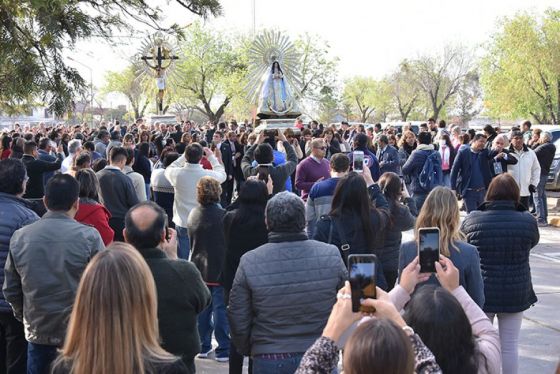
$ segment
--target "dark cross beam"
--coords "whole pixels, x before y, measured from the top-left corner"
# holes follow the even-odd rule
[[[153,68],[157,70],[161,70],[163,66],[162,65],[163,61],[166,60],[175,60],[179,59],[179,57],[174,55],[169,57],[165,57],[162,52],[162,47],[158,45],[157,50],[157,55],[156,57],[150,56],[141,56],[141,59],[145,61],[147,63],[148,60],[155,60],[157,63],[157,65],[155,66],[148,65],[152,68]]]

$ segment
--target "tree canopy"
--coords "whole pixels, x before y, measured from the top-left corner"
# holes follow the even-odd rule
[[[487,53],[482,62],[482,81],[485,97],[485,106],[494,117],[510,118],[525,117],[531,117],[540,123],[559,123],[560,119],[560,11],[548,9],[541,18],[524,12],[502,20],[499,30],[494,34],[487,48]]]
[[[2,0],[0,4],[0,70],[0,109],[13,110],[19,106],[39,100],[46,103],[51,111],[60,114],[72,109],[74,97],[79,96],[85,87],[85,82],[76,70],[66,65],[63,53],[65,49],[73,48],[78,41],[97,36],[110,42],[115,31],[132,31],[134,23],[147,25],[155,29],[168,31],[181,35],[183,31],[177,24],[162,27],[162,11],[146,0],[51,0],[47,1],[27,0]],[[185,9],[203,17],[214,16],[221,13],[221,7],[218,0],[175,0]]]

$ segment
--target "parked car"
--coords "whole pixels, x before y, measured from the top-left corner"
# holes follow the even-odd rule
[[[560,128],[552,130],[546,130],[551,132],[553,139],[553,141],[556,147],[556,153],[551,166],[550,172],[547,179],[547,183],[545,187],[548,190],[560,190]]]

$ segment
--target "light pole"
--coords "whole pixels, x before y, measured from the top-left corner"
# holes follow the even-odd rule
[[[93,77],[92,71],[93,71],[91,67],[81,62],[76,60],[71,57],[68,57],[69,60],[79,64],[86,68],[90,71],[90,100],[89,100],[91,116],[91,125],[93,130],[94,125],[93,112],[93,102],[94,98],[93,93],[93,80],[92,75]]]

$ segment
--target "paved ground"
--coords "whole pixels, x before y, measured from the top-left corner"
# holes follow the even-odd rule
[[[530,258],[534,288],[539,300],[537,304],[525,312],[522,327],[519,346],[520,354],[520,374],[530,374],[537,373],[542,374],[553,373],[560,358],[560,320],[559,316],[560,308],[560,228],[552,227],[541,228],[541,238],[538,246],[533,249]],[[207,374],[217,374],[228,373],[228,363],[219,363],[213,360],[204,360],[196,359],[197,373]],[[556,199],[550,199],[549,205],[556,204]],[[555,198],[560,194],[553,194]],[[410,232],[405,236],[411,236]]]

